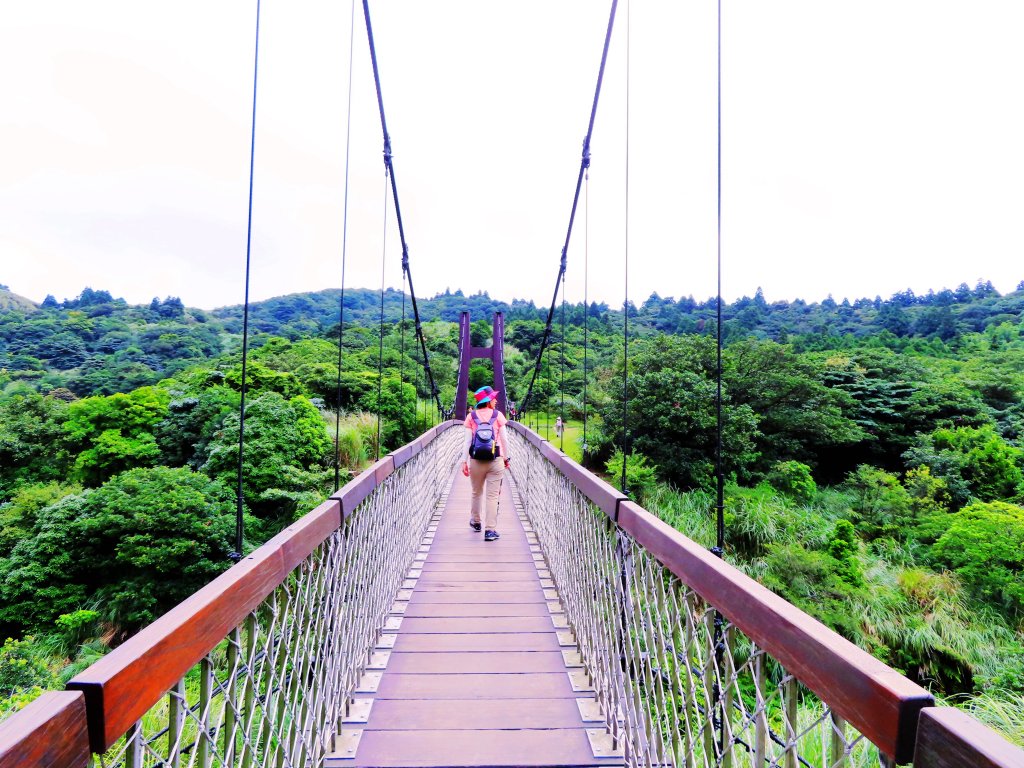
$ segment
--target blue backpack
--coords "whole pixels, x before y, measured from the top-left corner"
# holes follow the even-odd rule
[[[499,411],[494,410],[488,422],[482,422],[475,411],[471,413],[476,426],[469,450],[470,457],[481,461],[493,461],[497,455],[496,436],[497,430],[495,424]]]

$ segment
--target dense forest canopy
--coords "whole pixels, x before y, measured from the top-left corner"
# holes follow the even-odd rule
[[[981,282],[919,296],[907,291],[882,299],[767,302],[760,293],[724,305],[723,431],[728,559],[915,681],[975,706],[1024,706],[1024,287],[1004,296]],[[241,378],[241,307],[193,310],[172,296],[134,307],[102,290],[85,289],[77,298],[35,304],[0,287],[0,637],[9,637],[0,654],[0,711],[18,706],[40,686],[56,685],[227,567],[233,537]],[[243,487],[246,547],[253,548],[330,494],[336,461],[344,477],[436,422],[407,298],[397,291],[345,290],[343,324],[338,290],[274,298],[251,306]],[[647,507],[702,544],[712,544],[716,391],[715,301],[652,297],[629,306],[629,357],[623,355],[623,309],[597,303],[560,305],[526,417],[534,426],[561,412],[576,429],[586,416],[587,450],[574,438],[567,450],[617,482],[622,465],[623,413],[629,415],[627,485]],[[444,405],[454,402],[459,312],[470,310],[474,345],[487,345],[494,311],[505,313],[508,396],[522,404],[543,336],[547,308],[449,292],[419,302],[424,338]],[[473,362],[471,386],[490,382],[488,363]],[[1024,739],[1021,726],[995,721],[1015,739]]]

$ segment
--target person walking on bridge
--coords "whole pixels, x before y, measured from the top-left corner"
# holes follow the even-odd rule
[[[489,542],[500,538],[497,527],[499,497],[504,471],[510,466],[510,458],[505,437],[506,416],[497,409],[497,392],[490,387],[482,387],[474,392],[475,408],[465,419],[466,434],[463,450],[464,459],[462,472],[470,478],[472,493],[469,525],[476,531],[481,531],[481,508],[486,487],[486,519],[484,523],[484,541]]]

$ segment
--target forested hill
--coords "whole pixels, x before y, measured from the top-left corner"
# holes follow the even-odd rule
[[[0,286],[0,387],[15,385],[43,392],[66,388],[78,396],[124,392],[158,381],[199,362],[236,349],[242,325],[242,308],[237,305],[208,311],[186,308],[178,297],[156,298],[148,305],[131,305],[103,290],[85,289],[78,297],[60,302],[49,295],[40,306]],[[908,348],[939,355],[955,352],[965,334],[985,333],[997,340],[1024,319],[1024,281],[1011,293],[1001,296],[989,282],[980,282],[972,289],[966,285],[918,296],[907,290],[891,297],[811,303],[802,300],[767,302],[760,291],[723,306],[726,342],[752,337],[792,344],[796,351],[852,348],[866,343],[901,351]],[[311,293],[293,294],[251,304],[249,325],[258,346],[261,335],[296,339],[337,335],[340,291],[333,289]],[[447,292],[418,302],[421,319],[454,322],[465,309],[474,321],[489,320],[495,311],[504,311],[511,342],[530,355],[538,345],[547,309],[526,301],[501,302],[484,293]],[[711,334],[716,308],[714,299],[666,298],[653,294],[638,307],[630,303],[631,333]],[[345,291],[345,324],[350,327],[375,328],[381,321],[381,293],[366,288]],[[603,303],[591,303],[586,312],[583,304],[567,304],[564,311],[566,325],[580,327],[588,313],[590,327],[609,336],[621,332],[622,312]],[[412,316],[411,301],[399,291],[389,290],[383,294],[383,320],[390,325]],[[563,321],[560,307],[555,321]]]
[[[918,296],[908,289],[884,300],[879,297],[837,302],[830,297],[817,304],[802,300],[767,302],[759,289],[754,297],[744,297],[723,307],[726,338],[753,336],[785,342],[801,336],[804,342],[833,347],[844,335],[859,339],[887,332],[894,338],[889,343],[898,347],[898,339],[936,339],[948,343],[963,333],[984,331],[987,327],[1005,322],[1016,324],[1024,315],[1024,280],[1014,292],[1001,296],[988,281],[979,281],[973,289],[966,285]],[[338,324],[340,291],[333,289],[313,293],[293,294],[253,304],[250,308],[250,323],[261,332],[292,338],[324,333]],[[653,331],[675,334],[706,332],[716,313],[715,298],[697,302],[692,296],[663,298],[655,292],[638,307],[631,302],[629,308],[633,329],[640,333]],[[506,323],[517,320],[545,320],[549,308],[516,299],[510,304],[493,299],[485,292],[470,295],[447,291],[432,298],[417,301],[421,319],[457,322],[460,312],[468,309],[472,320],[489,319],[495,311],[505,312]],[[366,328],[380,323],[381,296],[378,291],[359,289],[345,291],[346,321]],[[621,325],[621,311],[603,303],[589,304],[590,321],[606,325],[611,330]],[[384,322],[397,322],[403,315],[403,294],[389,289],[384,296]],[[211,313],[233,331],[241,330],[242,306],[232,306],[215,310]],[[566,324],[580,327],[584,321],[584,305],[569,303],[565,309]],[[411,302],[406,298],[404,310],[406,317],[412,317]],[[555,317],[560,324],[562,318],[560,306]]]
[[[622,473],[623,413],[630,412],[627,482],[632,498],[703,546],[715,543],[716,400],[721,391],[726,559],[890,665],[943,695],[968,697],[973,712],[988,705],[992,722],[1024,745],[1024,707],[1024,286],[1004,296],[981,283],[919,297],[907,291],[885,300],[767,302],[760,294],[727,304],[721,390],[716,382],[715,302],[651,297],[630,311],[629,376],[623,376],[622,313],[605,305],[566,306],[566,332],[559,321],[525,411],[528,423],[546,436],[556,414],[568,420],[564,451],[617,482]],[[0,715],[67,677],[228,567],[235,526],[241,394],[240,309],[191,310],[173,296],[135,307],[101,289],[37,305],[0,288],[0,639],[11,636],[0,648]],[[337,290],[288,296],[253,304],[246,392],[243,485],[245,550],[258,545],[332,493],[335,463],[346,476],[421,433],[436,417],[410,324],[401,325],[402,293],[385,293],[383,339],[379,291],[347,290],[342,375],[337,374]],[[506,390],[523,406],[548,310],[524,301],[506,305],[482,294],[447,293],[420,302],[425,340],[443,405],[454,403],[459,310],[471,310],[473,345],[487,344],[493,311],[506,312]],[[473,361],[470,388],[494,381],[489,364]]]

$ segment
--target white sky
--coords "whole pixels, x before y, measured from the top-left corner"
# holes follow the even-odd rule
[[[729,300],[763,287],[767,299],[884,296],[909,287],[919,293],[989,278],[1004,293],[1024,278],[1024,4],[1020,0],[723,0],[723,292]],[[87,285],[136,302],[176,294],[188,305],[208,308],[240,302],[243,296],[255,1],[1,0],[0,13],[0,282],[31,299],[74,297]],[[551,302],[610,4],[602,0],[466,1],[378,0],[370,4],[416,295],[423,299],[447,288]],[[350,0],[264,0],[261,25],[251,296],[255,299],[340,285]],[[633,1],[630,16],[628,295],[639,303],[648,295],[708,297],[714,293],[716,237],[716,5],[712,2]],[[589,297],[620,305],[624,292],[626,225],[626,0],[621,1],[592,147],[589,224]],[[378,288],[381,282],[384,224],[382,141],[360,3],[356,15],[347,286]],[[582,300],[586,207],[581,207],[569,255],[567,298]],[[390,206],[385,273],[388,285],[401,285],[399,240]]]

